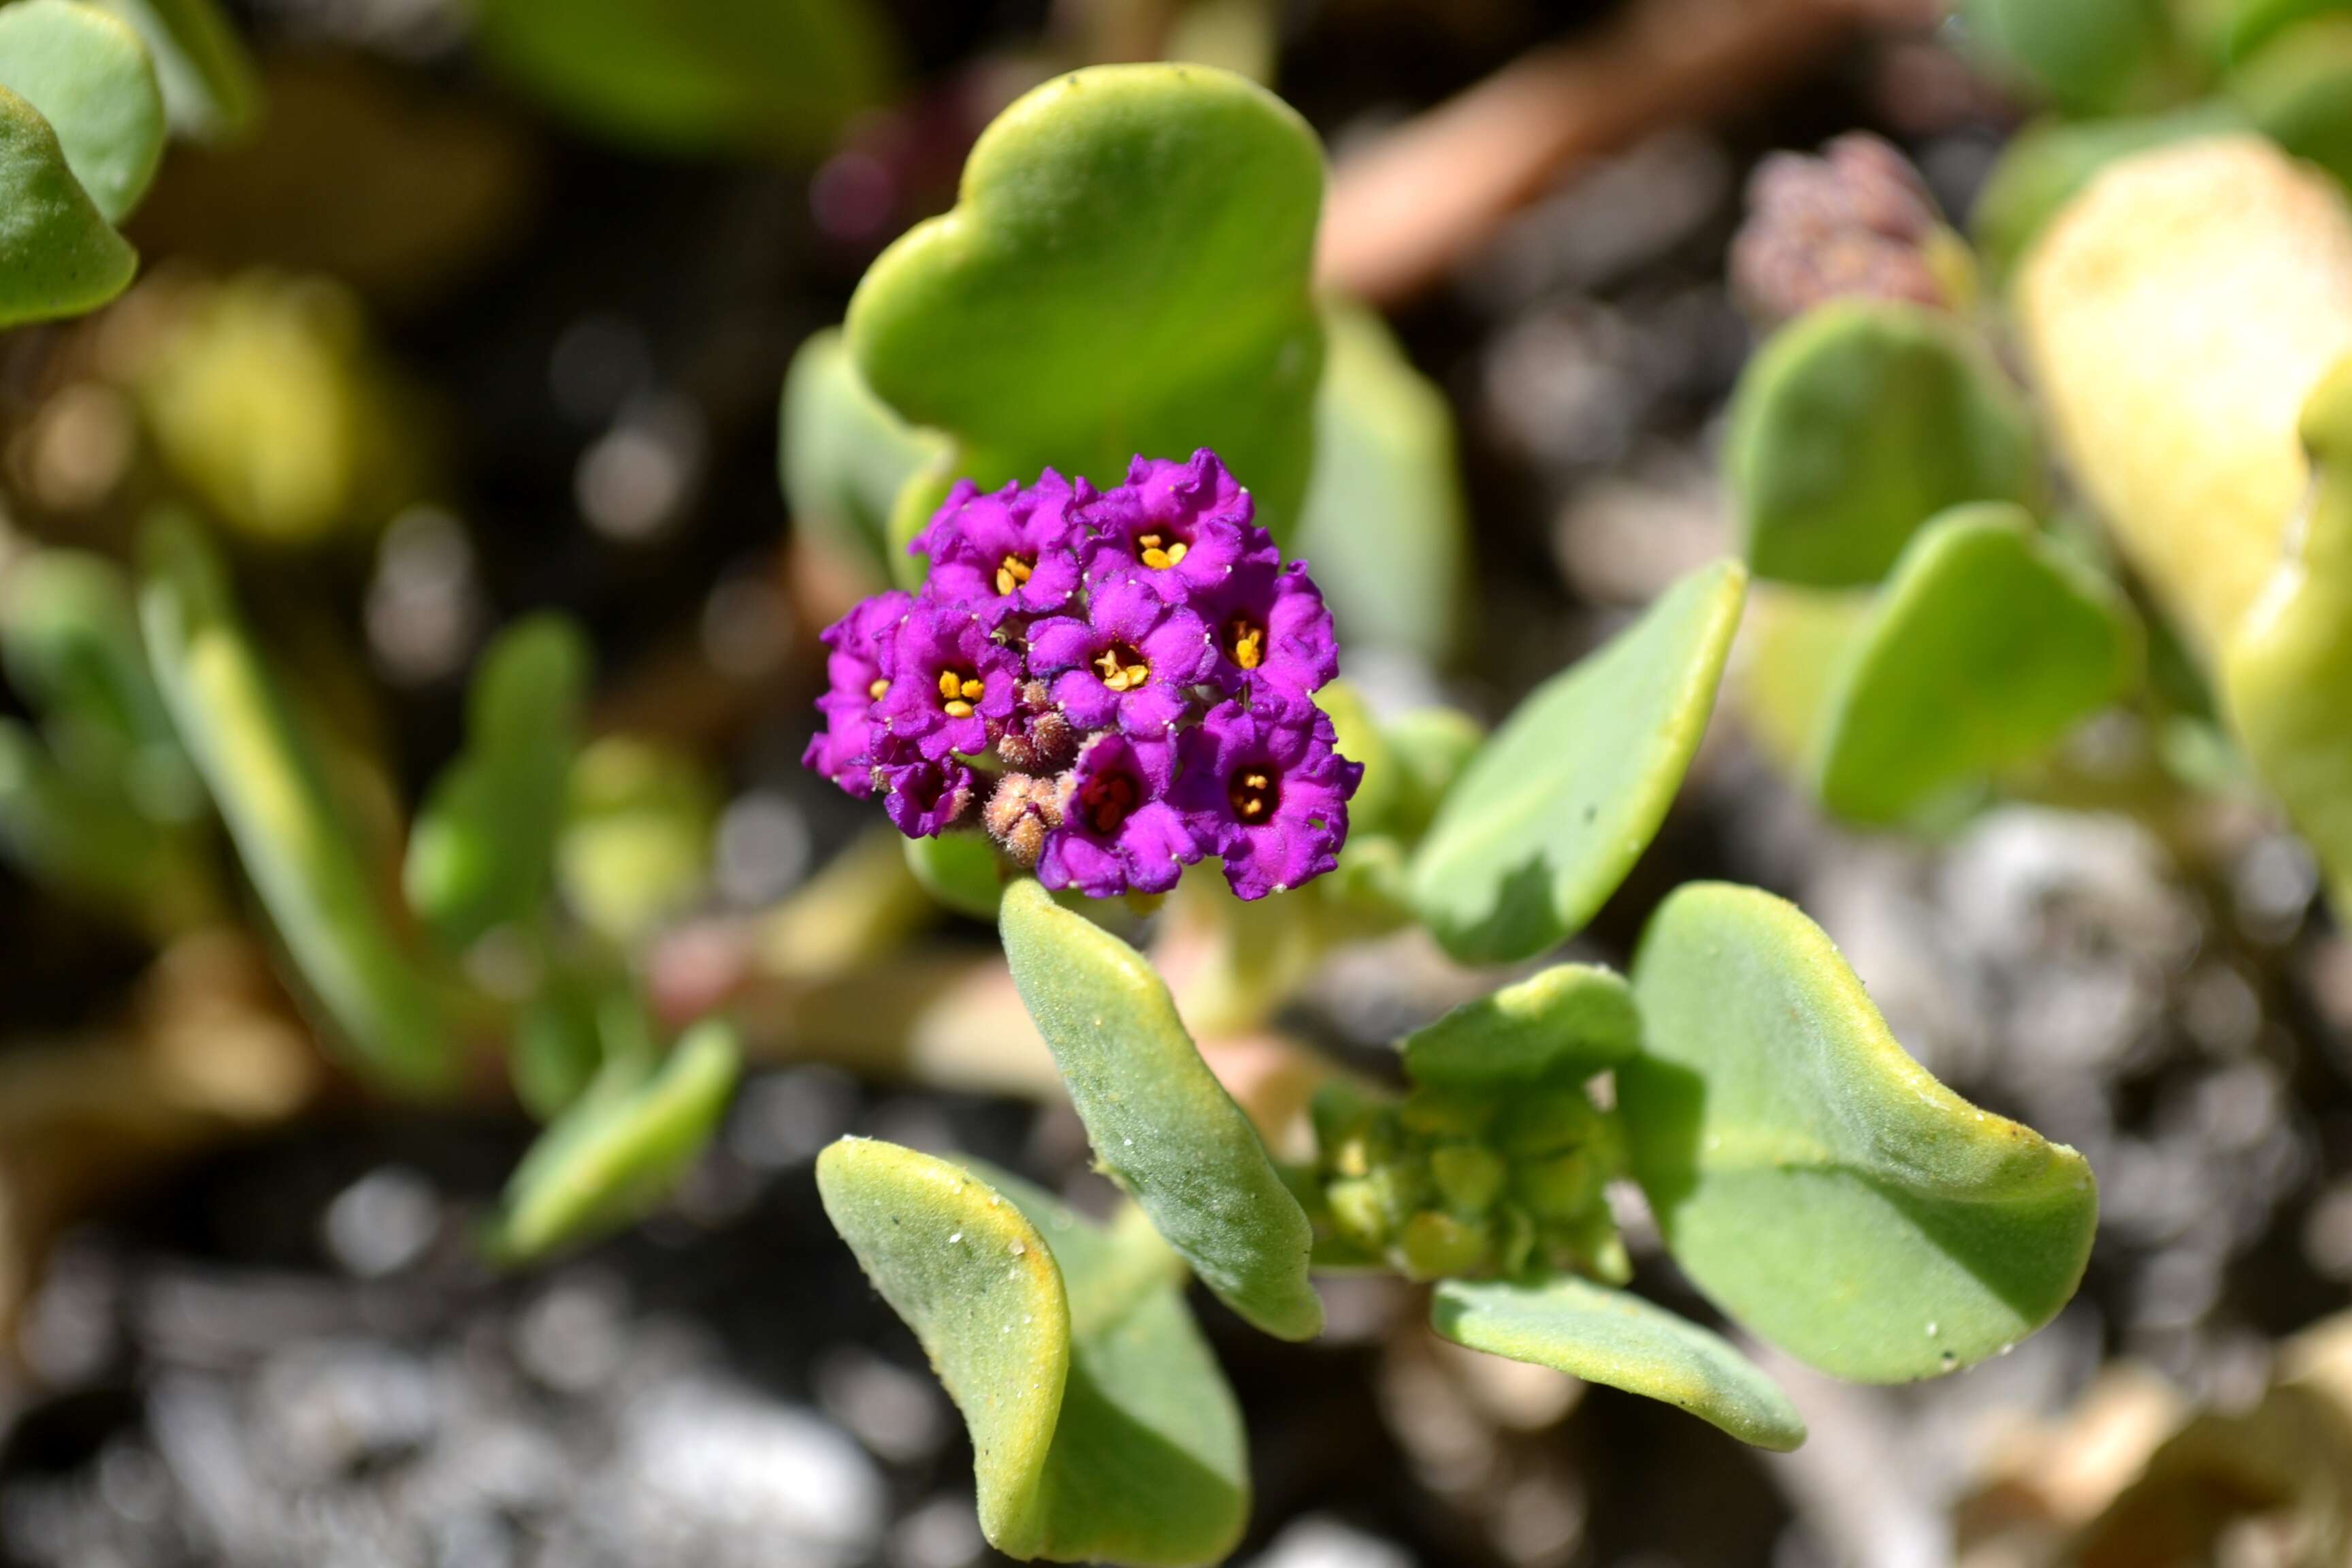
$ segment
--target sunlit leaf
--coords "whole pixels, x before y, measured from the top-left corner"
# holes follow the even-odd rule
[[[310,740],[295,723],[271,670],[237,616],[224,567],[192,522],[168,515],[149,529],[141,613],[155,679],[185,750],[210,791],[247,873],[295,966],[361,1064],[396,1086],[415,1089],[443,1087],[457,1065],[432,986],[395,938]]]
[[[106,302],[127,287],[136,268],[136,254],[106,220],[70,170],[55,132],[36,110],[19,96],[0,87],[0,327],[83,313]]]
[[[0,8],[0,83],[33,104],[56,132],[70,169],[104,218],[118,223],[136,205],[160,163],[164,136],[164,110],[153,67],[135,31],[106,11],[70,0],[21,0]]]
[[[1790,903],[1752,889],[1696,882],[1675,891],[1654,916],[1638,951],[1633,980],[1643,1023],[1643,1054],[1616,1071],[1635,1172],[1675,1260],[1706,1296],[1748,1330],[1820,1369],[1854,1381],[1888,1383],[1937,1375],[1992,1355],[2046,1323],[2076,1289],[2097,1215],[2093,1175],[2083,1157],[2019,1124],[1978,1110],[1945,1088],[1905,1053],[1829,939]]]
[[[1315,135],[1292,110],[1248,80],[1202,67],[1149,65],[1092,68],[1049,81],[1009,107],[981,137],[966,165],[958,206],[904,235],[869,269],[848,310],[847,340],[864,380],[908,423],[950,432],[963,448],[955,468],[988,484],[1034,481],[1045,465],[1107,485],[1121,479],[1134,454],[1177,458],[1211,446],[1257,499],[1261,518],[1280,531],[1296,515],[1307,479],[1322,335],[1308,288],[1323,166]]]
[[[408,848],[404,881],[411,906],[453,947],[464,948],[497,925],[524,920],[548,893],[557,826],[563,810],[586,695],[591,655],[584,637],[570,620],[551,614],[522,621],[505,632],[485,655],[469,693],[467,748],[436,781],[417,816]]]
[[[945,438],[908,426],[866,385],[850,359],[843,333],[830,329],[812,335],[793,356],[783,390],[780,448],[782,485],[797,527],[817,530],[849,546],[889,582],[899,571],[903,542],[892,537],[891,518],[901,492],[912,478],[944,454]]]
[[[2035,440],[2021,402],[2001,369],[1960,319],[1904,302],[1845,300],[1816,308],[1777,333],[1748,364],[1734,400],[1725,453],[1726,475],[1749,566],[1759,577],[1820,586],[1863,585],[1882,577],[1922,523],[1954,504],[1979,500],[2030,500],[2037,479]]]
[[[1183,1567],[1222,1560],[1236,1542],[1247,1514],[1247,1478],[1238,1407],[1178,1294],[1164,1250],[1095,1227],[1027,1185],[877,1141],[845,1139],[826,1149],[816,1166],[824,1208],[879,1291],[915,1332],[971,1430],[981,1524],[991,1543],[1010,1556]]]
[[[2141,644],[2137,619],[2118,588],[2033,532],[2031,518],[2019,508],[1986,502],[1955,509],[1923,529],[1897,563],[1858,637],[1845,648],[1816,743],[1813,778],[1824,805],[1852,820],[1877,823],[1898,821],[1940,791],[1981,778],[2041,753],[2086,718],[2127,693],[2140,672]]]
[[[214,0],[92,0],[135,29],[152,58],[171,129],[179,134],[207,142],[230,141],[250,131],[263,108],[259,75],[236,30]]]
[[[667,1195],[715,1132],[740,1070],[740,1053],[732,1030],[722,1021],[708,1020],[692,1027],[656,1065],[634,1053],[608,1060],[584,1093],[542,1134],[513,1173],[491,1246],[499,1256],[519,1261],[576,1245],[635,1220]]]
[[[1694,573],[1670,589],[1636,624],[1530,694],[1479,752],[1446,796],[1412,865],[1413,904],[1438,938],[1457,958],[1506,963],[1541,952],[1581,929],[1624,878],[1662,822],[1705,728],[1744,595],[1746,574],[1727,560]]]
[[[1133,948],[1055,901],[1035,880],[1023,879],[1005,891],[1000,921],[1005,951],[1021,998],[1050,1047],[1101,1165],[1131,1193],[1161,1233],[1219,1298],[1267,1333],[1299,1341],[1320,1331],[1323,1312],[1307,1275],[1312,1231],[1301,1207],[1284,1184],[1251,1123],[1202,1059],[1160,977]]]
[[[1564,963],[1454,1009],[1441,1019],[1406,1037],[1400,1045],[1406,1071],[1420,1083],[1435,1086],[1487,1088],[1550,1078],[1585,1079],[1630,1058],[1638,1047],[1641,1023],[1629,988],[1622,977],[1598,966]]]
[[[1639,1297],[1565,1275],[1537,1284],[1452,1280],[1438,1285],[1432,1301],[1433,1321],[1439,1332],[1468,1348],[1543,1366],[1678,1406],[1748,1443],[1781,1452],[1798,1447],[1807,1436],[1803,1420],[1778,1385],[1723,1338]]]
[[[1969,214],[1969,229],[1990,272],[1998,279],[2009,273],[2046,223],[2104,167],[2127,155],[2166,143],[2242,129],[2247,124],[2244,111],[2229,102],[2212,99],[2159,115],[2076,121],[2053,119],[2031,124],[2005,143]]]

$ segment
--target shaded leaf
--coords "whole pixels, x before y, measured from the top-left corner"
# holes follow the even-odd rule
[[[2091,1171],[2077,1152],[1966,1103],[1906,1056],[1827,936],[1786,901],[1752,889],[1696,882],[1676,890],[1654,917],[1638,951],[1633,979],[1644,1026],[1643,1052],[1616,1073],[1635,1170],[1672,1256],[1706,1298],[1752,1331],[1821,1370],[1858,1382],[1889,1383],[1931,1376],[1980,1361],[2042,1326],[2073,1294],[2086,1260],[2097,1209]]]
[[[904,840],[907,864],[926,892],[946,908],[976,920],[995,920],[1003,889],[1003,868],[992,841],[982,831],[957,831],[933,837]]]
[[[0,87],[0,327],[79,314],[107,302],[129,285],[136,267],[136,254],[105,219],[73,174],[53,128],[26,100]]]
[[[208,142],[233,140],[251,130],[263,107],[259,76],[239,36],[214,0],[92,0],[136,30],[151,57],[171,129],[180,134]]]
[[[886,581],[896,580],[904,545],[892,535],[891,518],[901,491],[920,471],[945,455],[945,438],[908,426],[866,386],[851,361],[842,331],[828,330],[811,335],[796,353],[787,374],[782,397],[780,452],[782,484],[797,526],[823,531],[872,564]]]
[[[1926,520],[1957,503],[1980,500],[2029,500],[2038,474],[2032,428],[2015,389],[1966,323],[1948,315],[1901,302],[1843,300],[1816,308],[1777,333],[1748,364],[1735,396],[1725,451],[1726,473],[1748,564],[1759,577],[1821,586],[1861,585],[1879,580]]]
[[[21,0],[0,8],[0,83],[30,102],[55,130],[71,171],[106,220],[120,223],[136,205],[161,161],[164,132],[163,106],[152,65],[135,31],[106,11],[70,0]]]
[[[1969,28],[1969,41],[1996,56],[2066,110],[2080,115],[2114,114],[2164,97],[2176,74],[2166,14],[2159,0],[1966,0],[1961,9]]]
[[[2352,187],[2352,14],[2316,18],[2275,38],[2232,72],[2223,86],[2229,99],[2242,107],[2256,127],[2293,155],[2320,165],[2346,187]]]
[[[1432,1301],[1433,1321],[1440,1334],[1469,1348],[1539,1365],[1678,1406],[1745,1442],[1776,1451],[1794,1450],[1806,1438],[1806,1426],[1787,1396],[1771,1379],[1721,1337],[1643,1299],[1568,1275],[1537,1284],[1452,1280],[1438,1285]]]
[[[1467,961],[1510,962],[1541,952],[1581,929],[1624,878],[1662,822],[1705,728],[1744,595],[1746,574],[1736,562],[1724,561],[1689,574],[1661,597],[1636,624],[1530,694],[1476,754],[1444,800],[1412,865],[1414,906],[1447,951]]]
[[[1906,550],[1855,639],[1846,647],[1816,743],[1813,773],[1820,796],[1831,810],[1857,822],[1898,821],[1942,790],[1977,780],[2038,755],[2092,714],[2126,694],[2140,673],[2141,642],[2136,617],[2118,588],[2033,532],[2030,516],[2011,505],[1988,503],[1958,508],[1931,522]]]
[[[985,131],[966,163],[958,206],[905,234],[869,268],[848,310],[847,340],[864,380],[908,422],[952,433],[962,447],[956,468],[986,485],[1034,480],[1045,465],[1108,485],[1120,480],[1133,454],[1178,458],[1212,446],[1257,500],[1261,519],[1281,533],[1298,510],[1307,476],[1322,335],[1308,285],[1323,169],[1317,138],[1295,112],[1255,83],[1205,67],[1146,65],[1092,68],[1054,79],[1014,102]]]
[[[0,718],[0,852],[33,879],[99,912],[165,934],[208,911],[209,891],[205,870],[183,839],[138,810],[121,791],[96,788],[62,767],[38,738],[15,720]]]
[[[1006,955],[1021,998],[1050,1047],[1101,1165],[1132,1194],[1160,1232],[1218,1297],[1257,1327],[1282,1339],[1304,1340],[1320,1331],[1323,1312],[1307,1275],[1312,1230],[1248,1120],[1202,1061],[1160,977],[1133,948],[1055,901],[1035,880],[1024,879],[1006,890],[1000,919]]]
[[[1610,971],[1591,964],[1562,963],[1455,1008],[1437,1021],[1404,1037],[1400,1046],[1406,1072],[1423,1085],[1484,1089],[1549,1078],[1585,1079],[1630,1058],[1639,1047],[1640,1019],[1625,980]]]
[[[2228,58],[2242,62],[2286,30],[2308,19],[2352,8],[2347,0],[2234,0],[2223,35],[2223,47]]]

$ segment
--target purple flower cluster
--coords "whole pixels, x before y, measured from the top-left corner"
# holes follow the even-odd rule
[[[1333,727],[1311,698],[1338,671],[1331,619],[1302,562],[1285,565],[1245,491],[1205,448],[1185,462],[1135,458],[1125,483],[1104,493],[1047,469],[1035,485],[984,493],[962,480],[912,547],[931,563],[921,594],[887,593],[865,601],[825,633],[829,689],[818,704],[825,721],[803,761],[856,796],[878,795],[901,832],[921,837],[979,820],[1010,858],[1051,887],[1098,897],[1172,888],[1183,867],[1215,854],[1237,896],[1255,900],[1334,869],[1361,767],[1338,755]]]

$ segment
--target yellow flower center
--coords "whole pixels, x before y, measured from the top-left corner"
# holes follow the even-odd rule
[[[1228,625],[1228,651],[1234,663],[1244,670],[1252,670],[1260,667],[1264,658],[1265,630],[1243,617],[1236,617]]]
[[[1129,645],[1121,643],[1113,645],[1096,657],[1093,663],[1106,687],[1114,691],[1126,692],[1142,686],[1150,678],[1150,666],[1140,652]]]
[[[878,700],[887,694],[889,685],[887,679],[877,678],[868,686],[868,693],[871,700]]]
[[[1265,819],[1276,805],[1276,794],[1272,779],[1265,772],[1245,771],[1235,774],[1229,781],[1229,800],[1237,816],[1244,823],[1256,823]]]
[[[994,584],[1000,595],[1010,595],[1031,579],[1034,570],[1034,564],[1013,554],[1007,554],[1001,563],[994,575]]]
[[[1170,568],[1181,563],[1188,552],[1188,545],[1181,540],[1171,542],[1158,531],[1139,535],[1136,542],[1139,559],[1146,567],[1157,570]]]
[[[961,675],[952,669],[943,669],[939,676],[938,686],[944,711],[950,717],[960,719],[971,717],[975,710],[974,706],[985,694],[984,682],[978,678]]]

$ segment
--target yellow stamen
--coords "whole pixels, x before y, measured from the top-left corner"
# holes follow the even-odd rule
[[[1264,773],[1252,772],[1239,775],[1229,788],[1229,796],[1237,815],[1245,822],[1255,822],[1265,816],[1269,807],[1270,778]]]
[[[1138,538],[1139,558],[1148,568],[1158,570],[1167,569],[1181,563],[1188,552],[1188,546],[1181,541],[1168,543],[1160,533],[1142,534]]]
[[[1115,691],[1123,692],[1135,689],[1147,682],[1150,673],[1149,665],[1134,649],[1117,646],[1107,649],[1093,660],[1105,686]]]
[[[964,700],[976,702],[983,697],[985,690],[984,683],[980,679],[966,679],[961,684],[960,695]]]
[[[997,592],[1002,595],[1013,594],[1019,586],[1026,584],[1033,574],[1034,567],[1017,556],[1009,554],[1003,559],[995,574],[994,582]]]
[[[869,686],[868,690],[870,699],[878,700],[887,694],[889,685],[888,679],[877,678]]]
[[[952,670],[941,670],[938,682],[938,689],[942,700],[951,700],[960,696],[961,679]]]
[[[1232,658],[1242,669],[1250,670],[1259,668],[1263,661],[1265,631],[1238,617],[1231,623],[1229,629],[1232,635]]]
[[[960,699],[948,700],[943,706],[944,710],[950,718],[962,719],[971,717],[974,711],[972,704]]]

